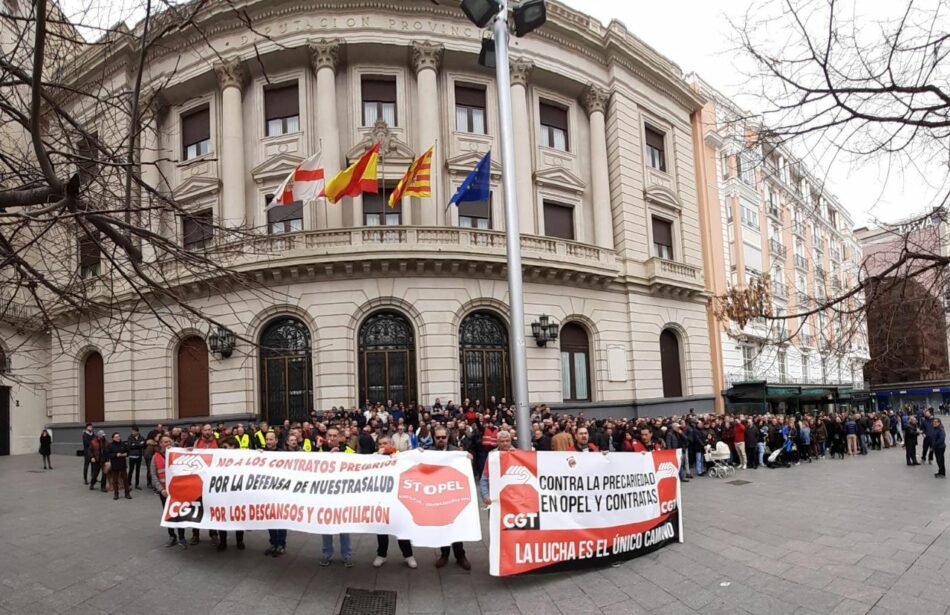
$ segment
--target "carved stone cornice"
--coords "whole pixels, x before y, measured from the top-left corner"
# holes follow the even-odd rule
[[[242,89],[247,76],[243,63],[240,59],[236,58],[231,60],[215,63],[214,68],[218,81],[220,89],[223,90],[229,87],[235,87]]]
[[[588,115],[599,112],[605,115],[611,92],[601,87],[594,84],[588,84],[582,96],[581,101]]]
[[[510,81],[512,86],[517,85],[527,86],[532,71],[535,65],[531,61],[523,58],[513,58],[509,60],[510,70]]]
[[[444,46],[440,44],[427,41],[413,41],[411,48],[411,62],[414,70],[417,74],[426,69],[431,69],[438,73],[441,62],[444,52]]]
[[[310,58],[312,69],[315,73],[322,68],[329,68],[336,71],[341,59],[343,42],[339,39],[319,39],[321,40],[309,43]]]

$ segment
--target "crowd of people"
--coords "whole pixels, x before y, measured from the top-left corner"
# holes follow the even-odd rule
[[[145,486],[158,492],[163,506],[167,495],[165,479],[165,452],[172,447],[251,449],[274,451],[396,455],[414,448],[467,451],[484,505],[490,504],[488,477],[483,471],[489,452],[517,446],[513,405],[493,398],[484,404],[467,400],[458,405],[436,399],[432,407],[389,402],[364,405],[361,409],[334,408],[323,413],[311,412],[309,419],[272,425],[265,421],[233,424],[157,425],[144,436],[135,425],[126,439],[114,432],[109,440],[89,423],[82,437],[85,454],[83,481],[91,489],[106,491],[107,475],[116,500],[121,488],[128,499],[133,489],[140,490],[144,464]],[[531,447],[536,450],[616,453],[682,449],[680,476],[683,482],[707,474],[711,464],[724,464],[739,469],[787,467],[816,459],[854,457],[885,448],[904,446],[908,465],[937,462],[936,478],[945,477],[946,430],[932,408],[875,412],[827,411],[794,415],[698,415],[691,410],[684,416],[590,419],[582,415],[561,415],[540,404],[531,411]],[[443,547],[435,566],[445,567],[451,553],[462,568],[471,569],[462,542]],[[266,555],[280,557],[287,549],[287,530],[271,530]],[[188,542],[183,529],[168,529],[170,548],[200,544],[200,532],[194,529]],[[352,566],[351,536],[340,533],[338,541],[344,566]],[[320,565],[330,565],[334,555],[334,536],[324,535]],[[383,566],[388,554],[389,536],[379,536],[374,567]],[[210,531],[210,539],[219,551],[228,549],[228,531]],[[407,566],[418,567],[409,541],[397,541]],[[244,532],[235,532],[236,548],[244,550]],[[919,460],[916,449],[921,436],[923,441]]]

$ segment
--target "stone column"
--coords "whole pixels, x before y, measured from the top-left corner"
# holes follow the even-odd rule
[[[222,214],[222,225],[227,228],[234,228],[242,226],[252,219],[248,214],[245,201],[245,187],[246,169],[244,157],[244,139],[242,90],[246,75],[242,62],[237,59],[217,63],[214,68],[217,74],[222,100],[221,138],[217,140],[221,147],[218,155],[220,166]]]
[[[517,176],[517,184],[516,188],[520,230],[521,234],[538,234],[535,220],[536,206],[534,195],[534,184],[532,159],[533,131],[530,122],[529,106],[527,96],[527,84],[534,64],[529,61],[522,59],[511,59],[510,63],[511,75],[511,103],[513,119],[515,160],[514,164]],[[501,161],[507,166],[511,161]]]
[[[427,42],[413,42],[411,52],[412,64],[417,76],[417,100],[419,121],[418,126],[417,155],[419,155],[435,144],[437,150],[441,150],[441,143],[436,143],[439,136],[440,118],[437,77],[444,50],[443,45]],[[442,206],[434,202],[432,197],[418,199],[418,204],[414,207],[412,223],[427,226],[442,224]],[[431,177],[433,188],[433,194],[440,194],[436,188],[442,175],[433,166]],[[433,163],[440,163],[442,157],[434,155]]]
[[[152,233],[163,235],[165,230],[162,221],[161,202],[147,189],[158,190],[161,179],[161,174],[157,166],[159,156],[158,121],[158,102],[153,94],[142,92],[140,100],[139,123],[142,128],[139,134],[139,159],[141,180],[144,185],[140,189],[141,224]],[[155,260],[156,252],[151,242],[143,241],[142,248],[144,261],[150,262]]]
[[[589,118],[590,140],[591,189],[594,226],[594,241],[599,247],[614,249],[614,238],[608,168],[605,121],[605,112],[610,96],[609,92],[591,83],[584,94],[582,101]]]
[[[316,75],[317,131],[326,178],[328,179],[341,170],[340,140],[339,121],[337,111],[335,72],[340,60],[341,50],[341,41],[337,39],[331,40],[322,39],[310,44],[310,54],[312,69]],[[340,203],[334,204],[326,203],[326,228],[339,228],[344,226],[344,205]],[[318,219],[322,218],[324,205],[321,198],[318,202]]]

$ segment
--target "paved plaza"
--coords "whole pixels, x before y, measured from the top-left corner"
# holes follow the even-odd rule
[[[684,485],[685,542],[613,568],[499,579],[488,575],[487,542],[466,545],[474,569],[468,574],[453,564],[436,571],[434,549],[416,549],[420,568],[407,570],[393,543],[386,566],[372,569],[375,536],[354,536],[356,566],[346,570],[338,561],[328,568],[318,567],[319,537],[290,533],[287,554],[278,560],[264,556],[266,533],[249,533],[247,550],[218,553],[207,540],[186,551],[163,548],[168,534],[157,526],[160,508],[157,496],[138,490],[132,502],[82,488],[80,458],[54,457],[56,469],[43,473],[39,456],[0,457],[0,613],[258,613],[338,613],[347,587],[397,591],[397,613],[606,614],[754,613],[759,614],[946,614],[950,603],[949,483],[932,478],[934,465],[908,469],[899,448],[845,461],[823,461],[789,469],[740,472],[738,477],[752,482],[739,486],[712,479],[698,479]]]

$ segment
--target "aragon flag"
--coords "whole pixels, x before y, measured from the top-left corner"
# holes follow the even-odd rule
[[[377,193],[378,189],[377,174],[377,167],[379,148],[378,141],[354,163],[327,181],[320,196],[325,196],[331,203],[335,203],[345,196],[357,196],[364,192]]]
[[[412,163],[403,177],[390,195],[388,202],[389,207],[394,207],[396,201],[404,196],[431,197],[431,163],[434,147],[433,145]]]

